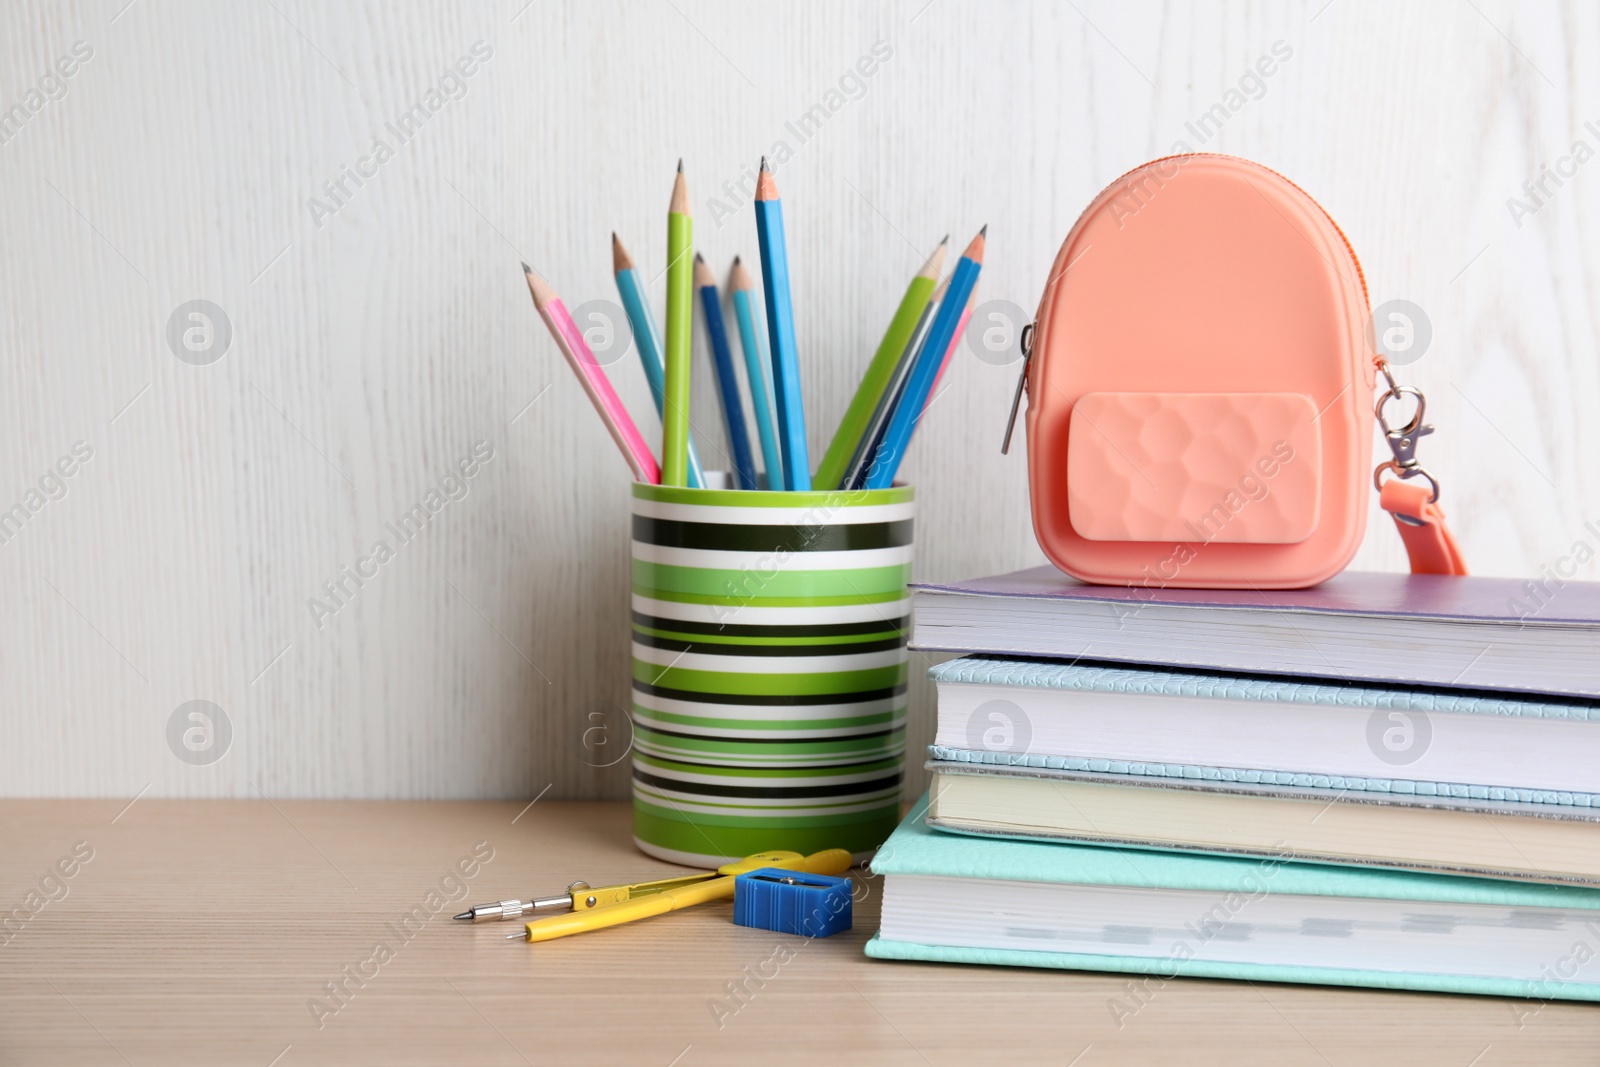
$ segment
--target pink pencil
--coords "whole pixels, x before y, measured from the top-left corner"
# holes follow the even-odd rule
[[[930,392],[929,398],[923,409],[925,413],[939,394],[939,385],[954,353],[961,342],[976,303],[976,286],[958,322]]]
[[[638,481],[659,485],[660,471],[649,447],[609,382],[563,303],[545,281],[524,262],[523,267],[535,306],[572,369],[579,379]]]

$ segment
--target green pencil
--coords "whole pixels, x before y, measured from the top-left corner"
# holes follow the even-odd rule
[[[947,245],[948,235],[939,245],[923,267],[913,278],[815,474],[814,483],[819,490],[838,488],[884,394],[895,376],[896,368],[934,289]]]
[[[667,289],[664,384],[662,485],[686,486],[688,482],[689,411],[693,315],[693,267],[692,222],[681,158],[669,207]]]

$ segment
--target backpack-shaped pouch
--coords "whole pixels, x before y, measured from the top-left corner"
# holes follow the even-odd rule
[[[1119,178],[1092,202],[1061,246],[1026,345],[1025,371],[1030,489],[1036,537],[1048,557],[1062,570],[1086,582],[1151,586],[1288,588],[1314,585],[1341,571],[1358,549],[1365,527],[1369,486],[1377,481],[1418,572],[1466,573],[1438,506],[1438,484],[1415,459],[1416,440],[1426,434],[1421,393],[1399,385],[1374,349],[1365,280],[1351,247],[1327,213],[1297,185],[1263,166],[1228,156],[1197,154],[1155,160]],[[1373,474],[1370,428],[1380,371],[1387,386],[1375,408],[1396,457]],[[1396,429],[1384,413],[1410,403],[1415,413]]]

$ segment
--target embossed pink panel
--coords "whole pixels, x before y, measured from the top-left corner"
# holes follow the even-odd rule
[[[1068,496],[1071,524],[1080,537],[1098,541],[1285,544],[1303,541],[1317,526],[1321,489],[1320,437],[1313,400],[1299,393],[1160,393],[1102,392],[1083,395],[1072,408],[1068,439]]]

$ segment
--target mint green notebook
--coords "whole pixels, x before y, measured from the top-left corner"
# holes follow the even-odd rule
[[[873,957],[1136,973],[1166,978],[1189,976],[1577,1000],[1600,1001],[1600,889],[1299,863],[1285,858],[1252,859],[990,839],[937,832],[924,825],[925,796],[878,852],[871,869],[885,878],[881,929],[865,949]]]

